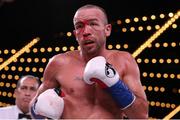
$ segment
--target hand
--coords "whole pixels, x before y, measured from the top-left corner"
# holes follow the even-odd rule
[[[55,89],[49,89],[45,91],[37,97],[36,101],[34,103],[31,107],[31,110],[30,111],[33,118],[38,119],[50,118],[55,119],[59,119],[61,117],[64,107],[64,102],[63,98],[59,96],[59,90],[54,88]]]
[[[84,81],[88,84],[92,84],[96,82],[98,84],[103,88],[108,91],[111,95],[113,99],[114,99],[121,109],[124,109],[130,106],[135,100],[135,96],[124,83],[122,80],[120,80],[118,72],[113,68],[111,64],[107,63],[105,58],[101,56],[97,56],[88,61],[88,62],[86,65],[84,72]]]

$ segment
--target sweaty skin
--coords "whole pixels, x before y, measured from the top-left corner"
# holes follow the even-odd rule
[[[58,87],[60,86],[65,95],[63,98],[65,103],[64,107],[65,107],[61,118],[94,118],[98,119],[107,118],[122,118],[124,114],[130,118],[148,118],[148,108],[146,96],[140,81],[140,76],[139,69],[135,61],[132,57],[128,52],[119,51],[115,50],[107,50],[105,46],[106,46],[106,37],[110,36],[111,30],[111,25],[106,23],[106,18],[104,14],[100,9],[96,8],[84,8],[77,11],[74,17],[74,24],[75,28],[74,33],[77,41],[81,49],[60,54],[56,55],[52,58],[50,60],[44,72],[44,80],[39,89],[37,96],[42,92],[49,88]],[[124,110],[120,109],[108,93],[107,93],[101,88],[96,84],[90,85],[86,84],[83,80],[83,74],[86,64],[89,60],[96,56],[104,56],[109,63],[118,71],[120,78],[129,88],[136,96],[135,102],[129,107]]]

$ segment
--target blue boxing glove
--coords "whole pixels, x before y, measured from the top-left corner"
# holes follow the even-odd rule
[[[111,64],[107,63],[105,58],[101,56],[97,56],[88,61],[85,68],[83,78],[84,76],[84,81],[88,84],[98,83],[99,85],[110,93],[112,97],[117,103],[122,110],[127,108],[128,107],[134,102],[136,97],[135,96],[128,88],[124,83],[122,80],[120,80],[118,72],[113,68]]]
[[[60,93],[60,89],[56,88],[52,88],[54,89],[49,89],[45,91],[38,96],[36,100],[30,108],[30,112],[32,117],[36,119],[46,119],[44,118],[58,119],[60,118],[63,112],[64,108],[64,101],[60,94],[63,94],[62,93],[62,92]]]

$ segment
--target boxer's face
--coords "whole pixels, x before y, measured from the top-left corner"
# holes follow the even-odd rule
[[[22,80],[20,82],[20,86],[15,90],[16,102],[17,106],[23,110],[27,112],[27,111],[29,108],[29,104],[32,99],[36,94],[38,88],[38,84],[36,80],[32,78],[24,77],[26,78],[22,78]]]
[[[103,46],[104,48],[106,41],[106,37],[108,37],[110,35],[111,31],[111,26],[110,24],[106,24],[105,19],[106,19],[104,13],[100,10],[96,8],[85,8],[87,9],[82,9],[76,12],[76,13],[74,17],[74,26],[75,28],[74,33],[79,44],[82,50],[87,51],[95,51]]]

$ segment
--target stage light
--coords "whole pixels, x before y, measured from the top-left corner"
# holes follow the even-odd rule
[[[157,30],[160,29],[160,25],[155,25],[155,29]]]
[[[20,62],[22,63],[26,60],[24,58],[20,58]]]
[[[52,47],[48,47],[47,50],[48,52],[52,52]]]
[[[25,67],[25,71],[28,72],[30,71],[30,68],[29,67]]]
[[[172,24],[172,28],[176,29],[177,28],[177,24]]]
[[[156,19],[156,16],[155,15],[151,15],[151,19],[154,20]]]
[[[72,36],[72,33],[71,32],[67,32],[67,36],[70,37]]]
[[[143,27],[141,26],[139,26],[138,29],[139,31],[143,31]]]
[[[37,53],[38,51],[37,47],[36,49],[35,47],[33,50],[34,53]]]
[[[126,28],[122,28],[122,32],[127,32],[127,29]]]
[[[10,80],[13,78],[12,75],[8,75],[7,78]]]
[[[166,17],[165,16],[164,14],[160,14],[160,18],[162,19]]]
[[[121,47],[121,45],[120,44],[116,44],[116,49],[120,49]]]
[[[69,50],[70,49],[72,52],[73,50],[74,52],[75,48],[74,46],[70,46]]]
[[[40,62],[39,61],[39,58],[35,58],[34,61],[36,63]]]
[[[3,58],[0,58],[0,62],[3,62]]]
[[[117,20],[117,24],[119,25],[123,23],[122,22],[121,20]]]
[[[4,54],[8,54],[9,52],[6,48],[4,51]]]
[[[32,72],[36,72],[37,70],[36,66],[35,68],[34,66],[32,69]]]
[[[16,52],[15,48],[14,50],[13,48],[11,51],[12,54],[15,54]]]
[[[147,17],[145,16],[143,16],[142,19],[143,21],[147,21]]]
[[[12,71],[15,71],[16,69],[15,65],[14,67],[13,65],[11,68]]]
[[[20,79],[19,78],[19,75],[15,75],[14,78],[16,80]]]
[[[126,20],[125,18],[125,23],[130,23],[131,22],[129,18],[127,18]]]
[[[42,53],[45,52],[45,48],[40,48],[40,50]]]
[[[42,61],[44,63],[48,60],[46,58],[42,58],[41,62]]]
[[[135,17],[134,20],[136,22],[140,21],[139,20],[139,18]]]
[[[112,49],[113,47],[113,45],[108,45],[108,49]]]
[[[124,49],[128,49],[128,44],[125,44],[123,45]]]
[[[32,60],[31,58],[27,58],[27,62],[29,63],[33,61]]]
[[[55,47],[55,51],[58,52],[60,51],[60,47]]]
[[[39,68],[39,72],[43,73],[42,72],[45,70],[43,68]]]
[[[135,27],[130,27],[130,31],[133,32],[135,31]]]
[[[65,45],[63,48],[62,46],[62,51],[65,51],[63,52],[67,51],[67,47]]]
[[[161,92],[165,92],[165,88],[163,87],[161,87],[160,90]]]
[[[146,28],[149,32],[152,28],[149,24]]]

